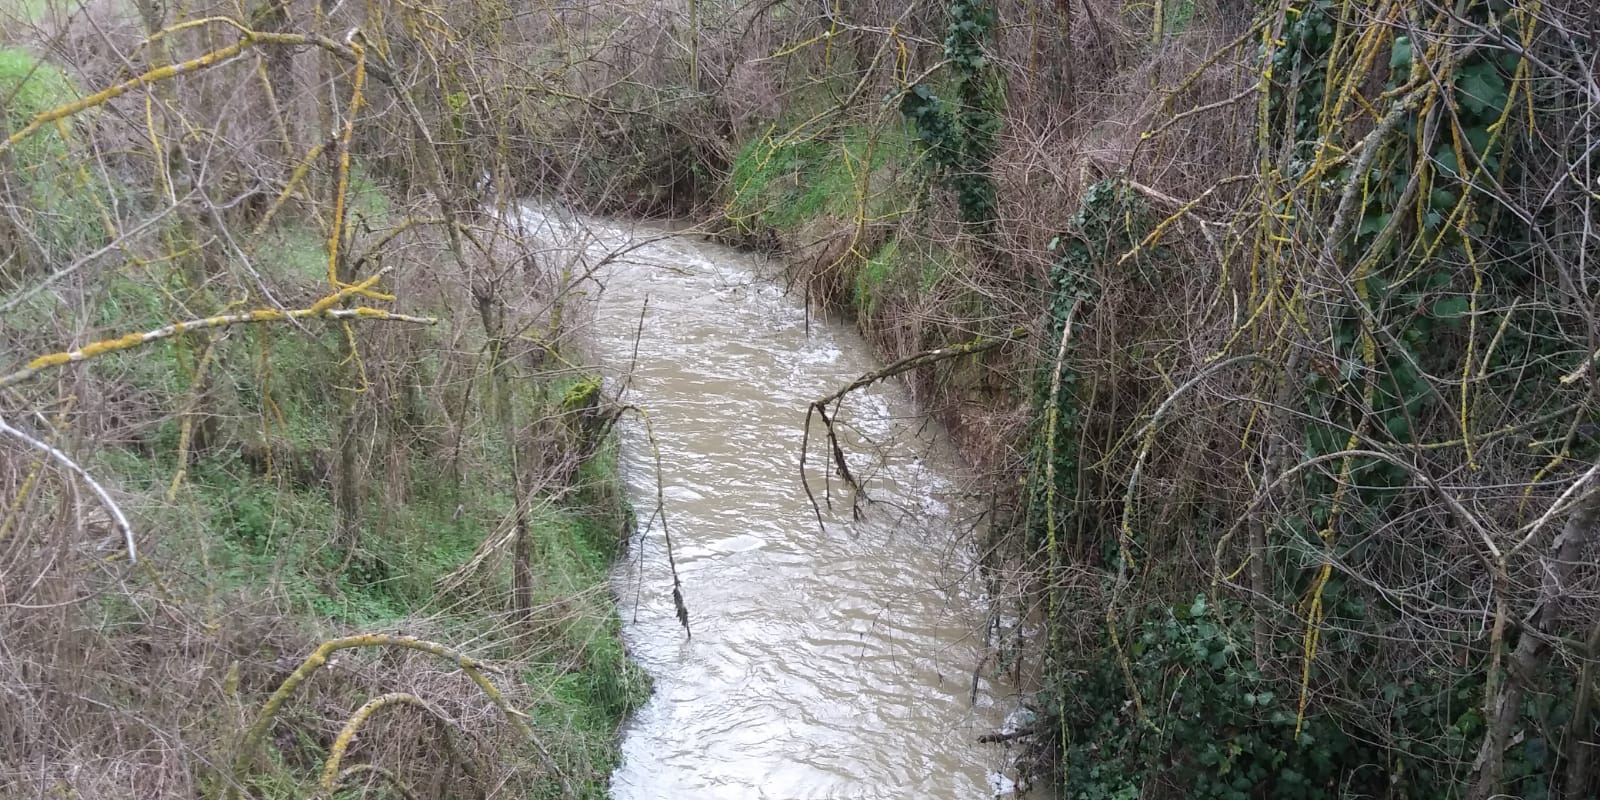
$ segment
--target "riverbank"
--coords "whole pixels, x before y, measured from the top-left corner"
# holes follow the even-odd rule
[[[1541,60],[1462,49],[1449,30],[1501,30],[1501,12],[1465,6],[1399,33],[1380,4],[1295,3],[1251,17],[1230,3],[1029,6],[956,0],[895,15],[863,3],[816,23],[728,14],[740,34],[705,46],[738,63],[747,41],[773,37],[711,94],[733,124],[712,134],[722,185],[700,203],[713,230],[786,260],[796,296],[852,320],[890,360],[1025,328],[1016,344],[918,370],[909,377],[927,409],[952,423],[972,461],[986,469],[995,537],[983,548],[1002,619],[984,670],[1043,660],[1047,676],[1032,731],[1014,740],[1072,797],[1322,797],[1339,790],[1383,797],[1587,797],[1598,784],[1588,743],[1600,728],[1592,678],[1594,582],[1574,558],[1596,540],[1593,461],[1600,441],[1578,433],[1597,412],[1590,392],[1594,302],[1573,288],[1593,243],[1559,236],[1589,212],[1555,197],[1580,190],[1563,172],[1593,137],[1573,134],[1555,155],[1531,132],[1572,123],[1561,49],[1551,37]],[[1528,38],[1566,12],[1514,3]],[[1535,185],[1553,193],[1536,202],[1503,189]]]
[[[47,3],[36,18],[0,25],[0,106],[15,140],[0,145],[0,347],[7,355],[0,458],[0,694],[0,795],[23,797],[331,797],[337,792],[400,792],[410,797],[606,798],[622,722],[649,695],[649,680],[625,654],[608,572],[633,526],[599,376],[567,359],[561,309],[573,287],[557,263],[512,285],[501,278],[530,245],[484,217],[453,230],[471,249],[456,247],[416,193],[374,153],[294,172],[209,206],[203,194],[236,192],[273,166],[241,167],[249,148],[206,149],[173,130],[237,131],[250,122],[228,106],[252,83],[190,85],[138,101],[145,128],[129,129],[113,101],[46,128],[31,123],[115,83],[115,69],[71,48],[80,18],[53,18]],[[115,37],[136,35],[131,20],[111,15],[90,20]],[[174,34],[158,59],[215,44]],[[118,156],[101,149],[130,137],[143,143]],[[58,26],[56,39],[30,37],[31,25]],[[275,150],[283,144],[263,129],[253,144]],[[147,158],[144,145],[174,154],[172,163]]]

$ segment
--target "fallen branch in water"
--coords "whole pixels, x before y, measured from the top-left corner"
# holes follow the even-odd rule
[[[682,589],[682,585],[676,564],[674,549],[666,517],[660,450],[654,435],[652,419],[644,409],[630,404],[616,407],[612,422],[623,413],[630,411],[638,415],[645,425],[646,436],[654,457],[656,482],[656,503],[650,519],[641,529],[640,550],[642,558],[643,537],[656,519],[660,519],[672,585],[672,595],[677,619],[685,631],[687,638],[692,638],[688,609]],[[641,581],[643,567],[641,558]]]
[[[803,431],[800,459],[801,482],[821,528],[825,528],[820,509],[807,479],[806,466],[812,416],[820,418],[826,430],[828,443],[836,473],[854,490],[856,499],[864,495],[864,489],[849,469],[834,423],[844,398],[850,393],[919,368],[950,359],[979,354],[1026,337],[1027,329],[1019,326],[1013,329],[1007,336],[995,338],[978,337],[963,343],[927,350],[907,356],[883,368],[863,375],[831,394],[813,401],[809,405]],[[829,485],[825,483],[825,501],[832,507]],[[859,507],[852,502],[852,516],[859,519]]]
[[[1028,726],[1009,732],[999,732],[981,735],[976,740],[980,743],[1004,743],[1034,735],[1038,732],[1035,726]]]

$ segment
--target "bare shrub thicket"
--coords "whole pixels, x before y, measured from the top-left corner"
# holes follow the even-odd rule
[[[514,10],[499,4],[111,3],[40,0],[0,8],[0,422],[0,795],[23,797],[295,796],[391,782],[415,797],[589,795],[605,785],[611,730],[593,734],[523,710],[559,708],[577,673],[600,719],[638,703],[643,680],[621,655],[602,564],[592,585],[541,571],[539,560],[577,536],[619,536],[615,487],[583,467],[607,421],[588,376],[563,359],[571,292],[596,266],[578,254],[537,241],[513,224],[522,197],[566,194],[602,208],[664,211],[687,173],[659,172],[649,137],[686,123],[656,95],[629,93],[640,79],[668,84],[681,76],[639,72],[676,44],[648,8]],[[426,647],[385,639],[329,654],[280,705],[267,704],[323,640],[371,625],[421,638]],[[338,771],[320,777],[329,753],[352,743]]]
[[[788,248],[809,296],[850,310],[894,357],[1030,325],[1026,343],[920,369],[916,385],[959,429],[973,455],[1002,474],[1017,524],[1002,596],[1047,619],[1061,720],[1103,720],[1107,701],[1130,741],[1170,761],[1132,758],[1150,789],[1195,764],[1206,744],[1171,732],[1197,677],[1152,665],[1144,636],[1204,616],[1233,673],[1261,676],[1248,696],[1206,695],[1221,708],[1249,707],[1267,748],[1337,731],[1343,756],[1383,763],[1343,774],[1347,790],[1583,797],[1593,792],[1596,513],[1594,197],[1596,15],[1585,3],[1238,3],[853,3],[836,14],[758,24],[769,54],[735,72],[740,86],[791,87],[791,110],[732,173],[775,188],[750,201],[734,186],[729,219]],[[982,74],[1002,91],[992,228],[976,232],[918,141],[874,168],[871,147],[907,130],[898,99],[913,85],[948,93],[952,68],[940,40],[978,5],[996,12]],[[1110,756],[1098,736],[1063,722],[1043,746],[1083,769]],[[797,223],[770,199],[814,202],[794,181],[832,181],[818,212]]]

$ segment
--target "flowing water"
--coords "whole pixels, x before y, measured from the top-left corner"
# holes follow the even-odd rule
[[[585,334],[613,389],[626,383],[626,401],[648,412],[660,461],[660,490],[693,631],[690,639],[676,620],[661,521],[654,519],[614,573],[629,650],[654,679],[655,693],[625,729],[622,763],[611,781],[616,800],[795,798],[989,799],[1008,787],[1003,748],[976,742],[979,735],[1001,729],[1016,700],[1008,688],[973,675],[983,644],[984,607],[971,567],[977,505],[962,494],[969,485],[944,433],[919,414],[904,389],[893,383],[850,395],[842,415],[852,464],[873,499],[856,521],[836,479],[822,528],[800,483],[799,456],[806,405],[880,366],[868,345],[844,325],[807,318],[802,304],[769,279],[754,256],[681,236],[644,243],[603,269],[596,313]],[[571,246],[586,238],[589,259],[664,232],[529,210],[527,220],[545,227],[544,238]],[[621,426],[624,476],[642,525],[653,517],[658,488],[654,453],[642,419]],[[813,487],[823,501],[821,425],[811,439]]]

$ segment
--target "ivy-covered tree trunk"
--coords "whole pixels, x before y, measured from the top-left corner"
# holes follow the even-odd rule
[[[952,109],[923,83],[910,87],[901,99],[901,112],[915,124],[919,137],[944,184],[955,196],[960,221],[984,242],[994,227],[997,196],[992,170],[1001,125],[999,80],[983,49],[997,23],[997,13],[987,0],[951,0],[948,11],[949,22],[944,48],[957,101]]]

